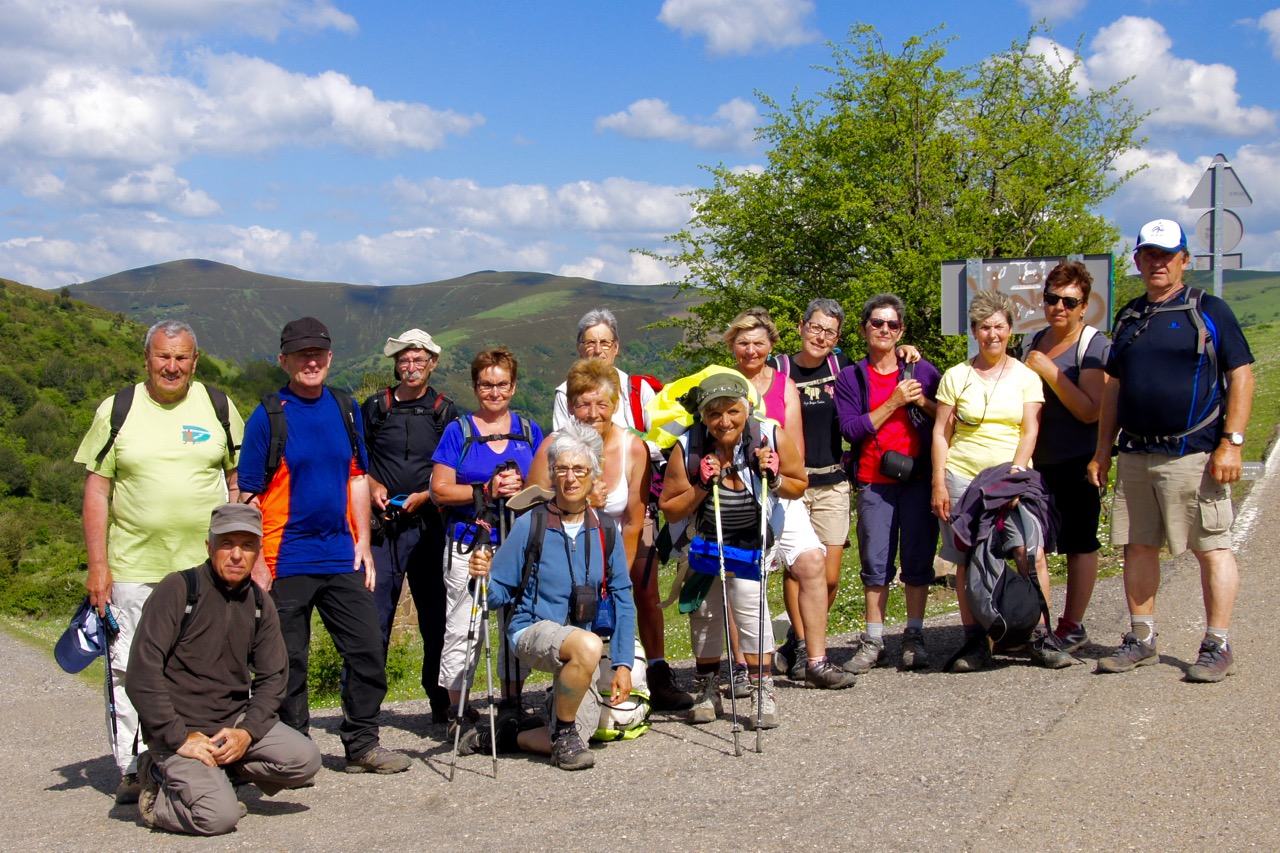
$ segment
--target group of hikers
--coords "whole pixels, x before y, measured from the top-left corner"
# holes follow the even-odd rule
[[[757,731],[781,724],[775,676],[820,689],[845,689],[886,660],[886,617],[890,586],[900,579],[907,609],[897,662],[903,670],[981,671],[998,651],[1024,647],[1036,665],[1063,669],[1090,640],[1083,623],[1098,571],[1098,518],[1117,439],[1119,463],[1111,542],[1124,548],[1130,628],[1096,671],[1121,672],[1156,662],[1154,612],[1161,546],[1194,552],[1204,571],[1207,632],[1187,681],[1220,681],[1234,667],[1227,635],[1237,582],[1227,485],[1238,478],[1253,386],[1249,346],[1227,304],[1181,282],[1189,257],[1181,227],[1158,219],[1140,229],[1134,260],[1148,290],[1118,312],[1112,340],[1083,322],[1094,284],[1083,263],[1062,261],[1043,281],[1044,328],[1009,352],[1016,309],[1007,294],[983,289],[968,306],[977,355],[942,371],[908,343],[908,312],[899,296],[879,293],[861,306],[852,335],[838,301],[814,298],[799,321],[800,351],[775,354],[780,332],[764,308],[743,310],[723,333],[734,365],[710,367],[666,385],[618,369],[619,325],[608,309],[591,310],[577,323],[577,356],[556,393],[550,431],[510,407],[519,379],[517,357],[503,346],[480,351],[469,365],[475,410],[467,414],[429,383],[442,347],[417,327],[386,339],[395,382],[362,402],[326,384],[333,346],[324,323],[306,316],[283,327],[279,360],[289,379],[243,422],[223,394],[195,382],[196,332],[179,320],[156,323],[145,340],[147,380],[104,401],[75,458],[88,468],[84,507],[90,607],[108,637],[109,712],[121,803],[136,800],[148,825],[208,835],[231,830],[244,812],[233,786],[252,781],[267,794],[308,783],[320,764],[309,730],[307,679],[312,613],[317,611],[343,660],[341,737],[348,772],[395,773],[410,769],[409,757],[381,746],[376,718],[387,690],[385,663],[400,596],[407,579],[423,644],[422,687],[456,754],[536,751],[567,771],[594,765],[585,741],[643,732],[647,706],[704,725],[724,716]],[[855,534],[867,623],[842,666],[828,658],[827,621],[851,534]],[[954,565],[964,643],[945,660],[924,627],[936,557]],[[1028,581],[1037,604],[1021,637],[977,575],[1007,564]],[[686,691],[666,660],[664,607],[677,601],[688,619],[695,668]],[[498,700],[488,707],[467,700],[483,658],[493,681],[488,614],[496,616]],[[781,570],[790,631],[776,644],[766,590],[772,570]],[[1066,603],[1053,626],[1046,552],[1067,555]],[[525,709],[523,684],[531,669],[554,675],[543,710]],[[656,570],[671,557],[681,566],[671,594],[663,599]],[[855,361],[839,348],[840,341],[867,354]]]

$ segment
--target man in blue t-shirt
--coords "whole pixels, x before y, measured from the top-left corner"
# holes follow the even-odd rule
[[[328,328],[312,317],[290,321],[282,330],[279,362],[290,382],[253,412],[246,426],[238,467],[242,500],[258,505],[263,514],[263,543],[252,578],[274,598],[289,659],[287,692],[279,713],[282,721],[305,734],[309,731],[307,680],[312,610],[316,607],[344,663],[340,738],[344,746],[347,772],[397,773],[409,769],[409,757],[381,747],[376,719],[387,690],[385,657],[373,593],[376,578],[370,550],[370,499],[362,423],[349,396],[325,387],[332,356]],[[283,452],[273,450],[284,439]]]
[[[1097,450],[1089,468],[1091,481],[1101,488],[1107,481],[1113,445],[1120,437],[1111,543],[1124,546],[1124,580],[1132,627],[1115,653],[1097,661],[1097,672],[1125,672],[1157,661],[1154,624],[1155,595],[1160,583],[1160,546],[1166,541],[1173,556],[1191,548],[1200,565],[1208,628],[1195,663],[1186,670],[1187,681],[1218,682],[1234,670],[1228,631],[1238,587],[1238,572],[1229,534],[1233,517],[1228,484],[1241,478],[1241,451],[1253,396],[1252,354],[1232,310],[1220,299],[1183,286],[1183,274],[1190,258],[1185,234],[1176,222],[1162,218],[1143,225],[1138,237],[1134,260],[1147,291],[1117,313],[1107,372],[1110,376],[1102,402]]]

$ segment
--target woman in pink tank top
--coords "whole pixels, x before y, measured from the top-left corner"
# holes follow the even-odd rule
[[[804,451],[800,396],[793,380],[768,364],[767,360],[780,339],[776,326],[765,308],[755,307],[741,313],[730,324],[723,337],[735,360],[735,366],[752,384],[762,397],[766,416],[778,422],[797,446],[803,456]]]

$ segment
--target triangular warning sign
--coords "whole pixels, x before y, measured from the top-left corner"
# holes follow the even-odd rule
[[[1251,206],[1252,199],[1224,155],[1218,154],[1212,162],[1224,164],[1217,170],[1219,174],[1217,192],[1217,196],[1225,207],[1240,208]],[[1187,206],[1193,209],[1211,208],[1215,206],[1214,191],[1214,176],[1215,168],[1211,165],[1204,175],[1187,201]]]

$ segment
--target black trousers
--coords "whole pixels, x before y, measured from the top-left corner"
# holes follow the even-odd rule
[[[307,682],[312,609],[317,610],[343,661],[345,672],[341,693],[343,717],[339,732],[347,759],[359,758],[379,744],[377,717],[387,690],[385,658],[373,596],[364,586],[364,573],[346,572],[335,574],[290,576],[274,580],[272,590],[289,659],[287,694],[280,710],[281,721],[304,734],[309,734],[309,710]]]

